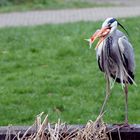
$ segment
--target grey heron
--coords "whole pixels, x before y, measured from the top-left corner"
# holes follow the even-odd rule
[[[107,18],[103,23],[101,29],[96,31],[90,39],[88,39],[88,40],[90,44],[90,48],[95,39],[99,38],[99,41],[95,49],[96,51],[97,58],[99,69],[103,72],[104,72],[106,79],[106,96],[100,112],[101,113],[103,113],[106,103],[110,94],[111,86],[116,82],[121,83],[122,86],[125,94],[125,120],[124,124],[127,125],[128,125],[128,84],[135,84],[134,79],[134,72],[135,68],[134,53],[133,48],[127,37],[122,31],[118,30],[118,26],[122,27],[126,32],[127,33],[126,29],[114,18]]]

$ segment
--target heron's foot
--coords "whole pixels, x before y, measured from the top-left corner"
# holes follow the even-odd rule
[[[117,124],[113,124],[113,126],[115,126],[120,129],[122,128],[126,128],[133,129],[134,127],[129,124],[127,123],[129,122],[123,122],[125,123]]]
[[[123,127],[124,123],[117,123],[113,124],[113,126],[119,128]]]
[[[129,127],[130,125],[129,126],[128,121],[125,121],[123,125],[123,127]]]
[[[133,126],[129,124],[127,123],[129,122],[125,122],[122,126],[124,128],[134,129],[134,126]]]

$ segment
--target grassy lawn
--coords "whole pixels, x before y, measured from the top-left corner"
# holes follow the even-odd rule
[[[45,0],[47,1],[43,0],[45,1],[38,1],[38,2],[36,1],[32,2],[28,1],[26,2],[22,2],[18,4],[9,3],[7,2],[6,4],[6,2],[2,4],[0,2],[1,7],[0,8],[0,12],[4,12],[19,11],[37,10],[59,9],[74,8],[79,8],[96,7],[104,7],[113,6],[113,4],[109,3],[101,3],[89,2],[85,0],[86,1],[76,0]]]
[[[0,121],[0,125],[6,125],[11,124],[16,125],[27,124],[32,124],[36,115],[43,111],[49,115],[50,122],[55,122],[59,118],[63,121],[73,124],[85,124],[89,119],[94,119],[98,116],[99,110],[103,101],[105,93],[105,82],[103,74],[99,71],[96,60],[94,48],[90,49],[84,39],[90,37],[95,30],[101,26],[101,22],[80,22],[76,23],[57,25],[47,25],[32,27],[2,28],[0,30]],[[136,68],[136,79],[137,87],[133,86],[129,87],[129,117],[130,123],[140,123],[140,86],[140,70],[140,50],[139,46],[140,38],[140,18],[134,18],[132,19],[120,20],[121,23],[128,28],[129,33],[131,33],[131,39],[135,50],[137,67]],[[120,85],[116,84],[112,92],[111,98],[108,103],[106,112],[104,118],[105,121],[109,123],[122,122],[124,118],[124,96]]]

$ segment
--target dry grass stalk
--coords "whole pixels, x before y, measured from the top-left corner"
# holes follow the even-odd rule
[[[77,140],[109,140],[109,139],[106,132],[106,126],[102,119],[102,115],[98,116],[95,122],[91,121],[89,121],[83,130],[79,131],[77,136],[76,139]]]
[[[97,118],[95,122],[91,121],[89,121],[85,127],[81,129],[69,127],[64,123],[61,123],[60,119],[55,125],[51,125],[48,120],[48,116],[47,115],[43,121],[42,122],[42,117],[43,113],[42,113],[38,115],[36,119],[36,130],[37,132],[29,136],[27,136],[27,135],[30,130],[34,125],[27,130],[22,137],[21,139],[19,136],[20,132],[15,136],[17,136],[16,139],[21,140],[107,140],[109,139],[106,133],[106,126],[102,119],[102,115],[101,115]]]

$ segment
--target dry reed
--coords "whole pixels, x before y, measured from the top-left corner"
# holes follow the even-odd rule
[[[59,119],[58,122],[56,124],[52,125],[49,123],[48,118],[48,114],[42,122],[42,118],[43,112],[36,117],[36,120],[33,126],[28,129],[23,135],[24,136],[20,137],[20,132],[17,133],[19,134],[16,134],[13,140],[17,139],[18,140],[109,140],[106,129],[106,125],[103,121],[102,119],[102,115],[98,116],[96,120],[94,121],[89,121],[86,125],[86,126],[81,128],[77,127],[71,127],[65,123],[62,123]],[[36,132],[30,135],[28,133],[32,127],[35,127],[36,125]],[[10,137],[7,137],[7,140],[10,140]]]

